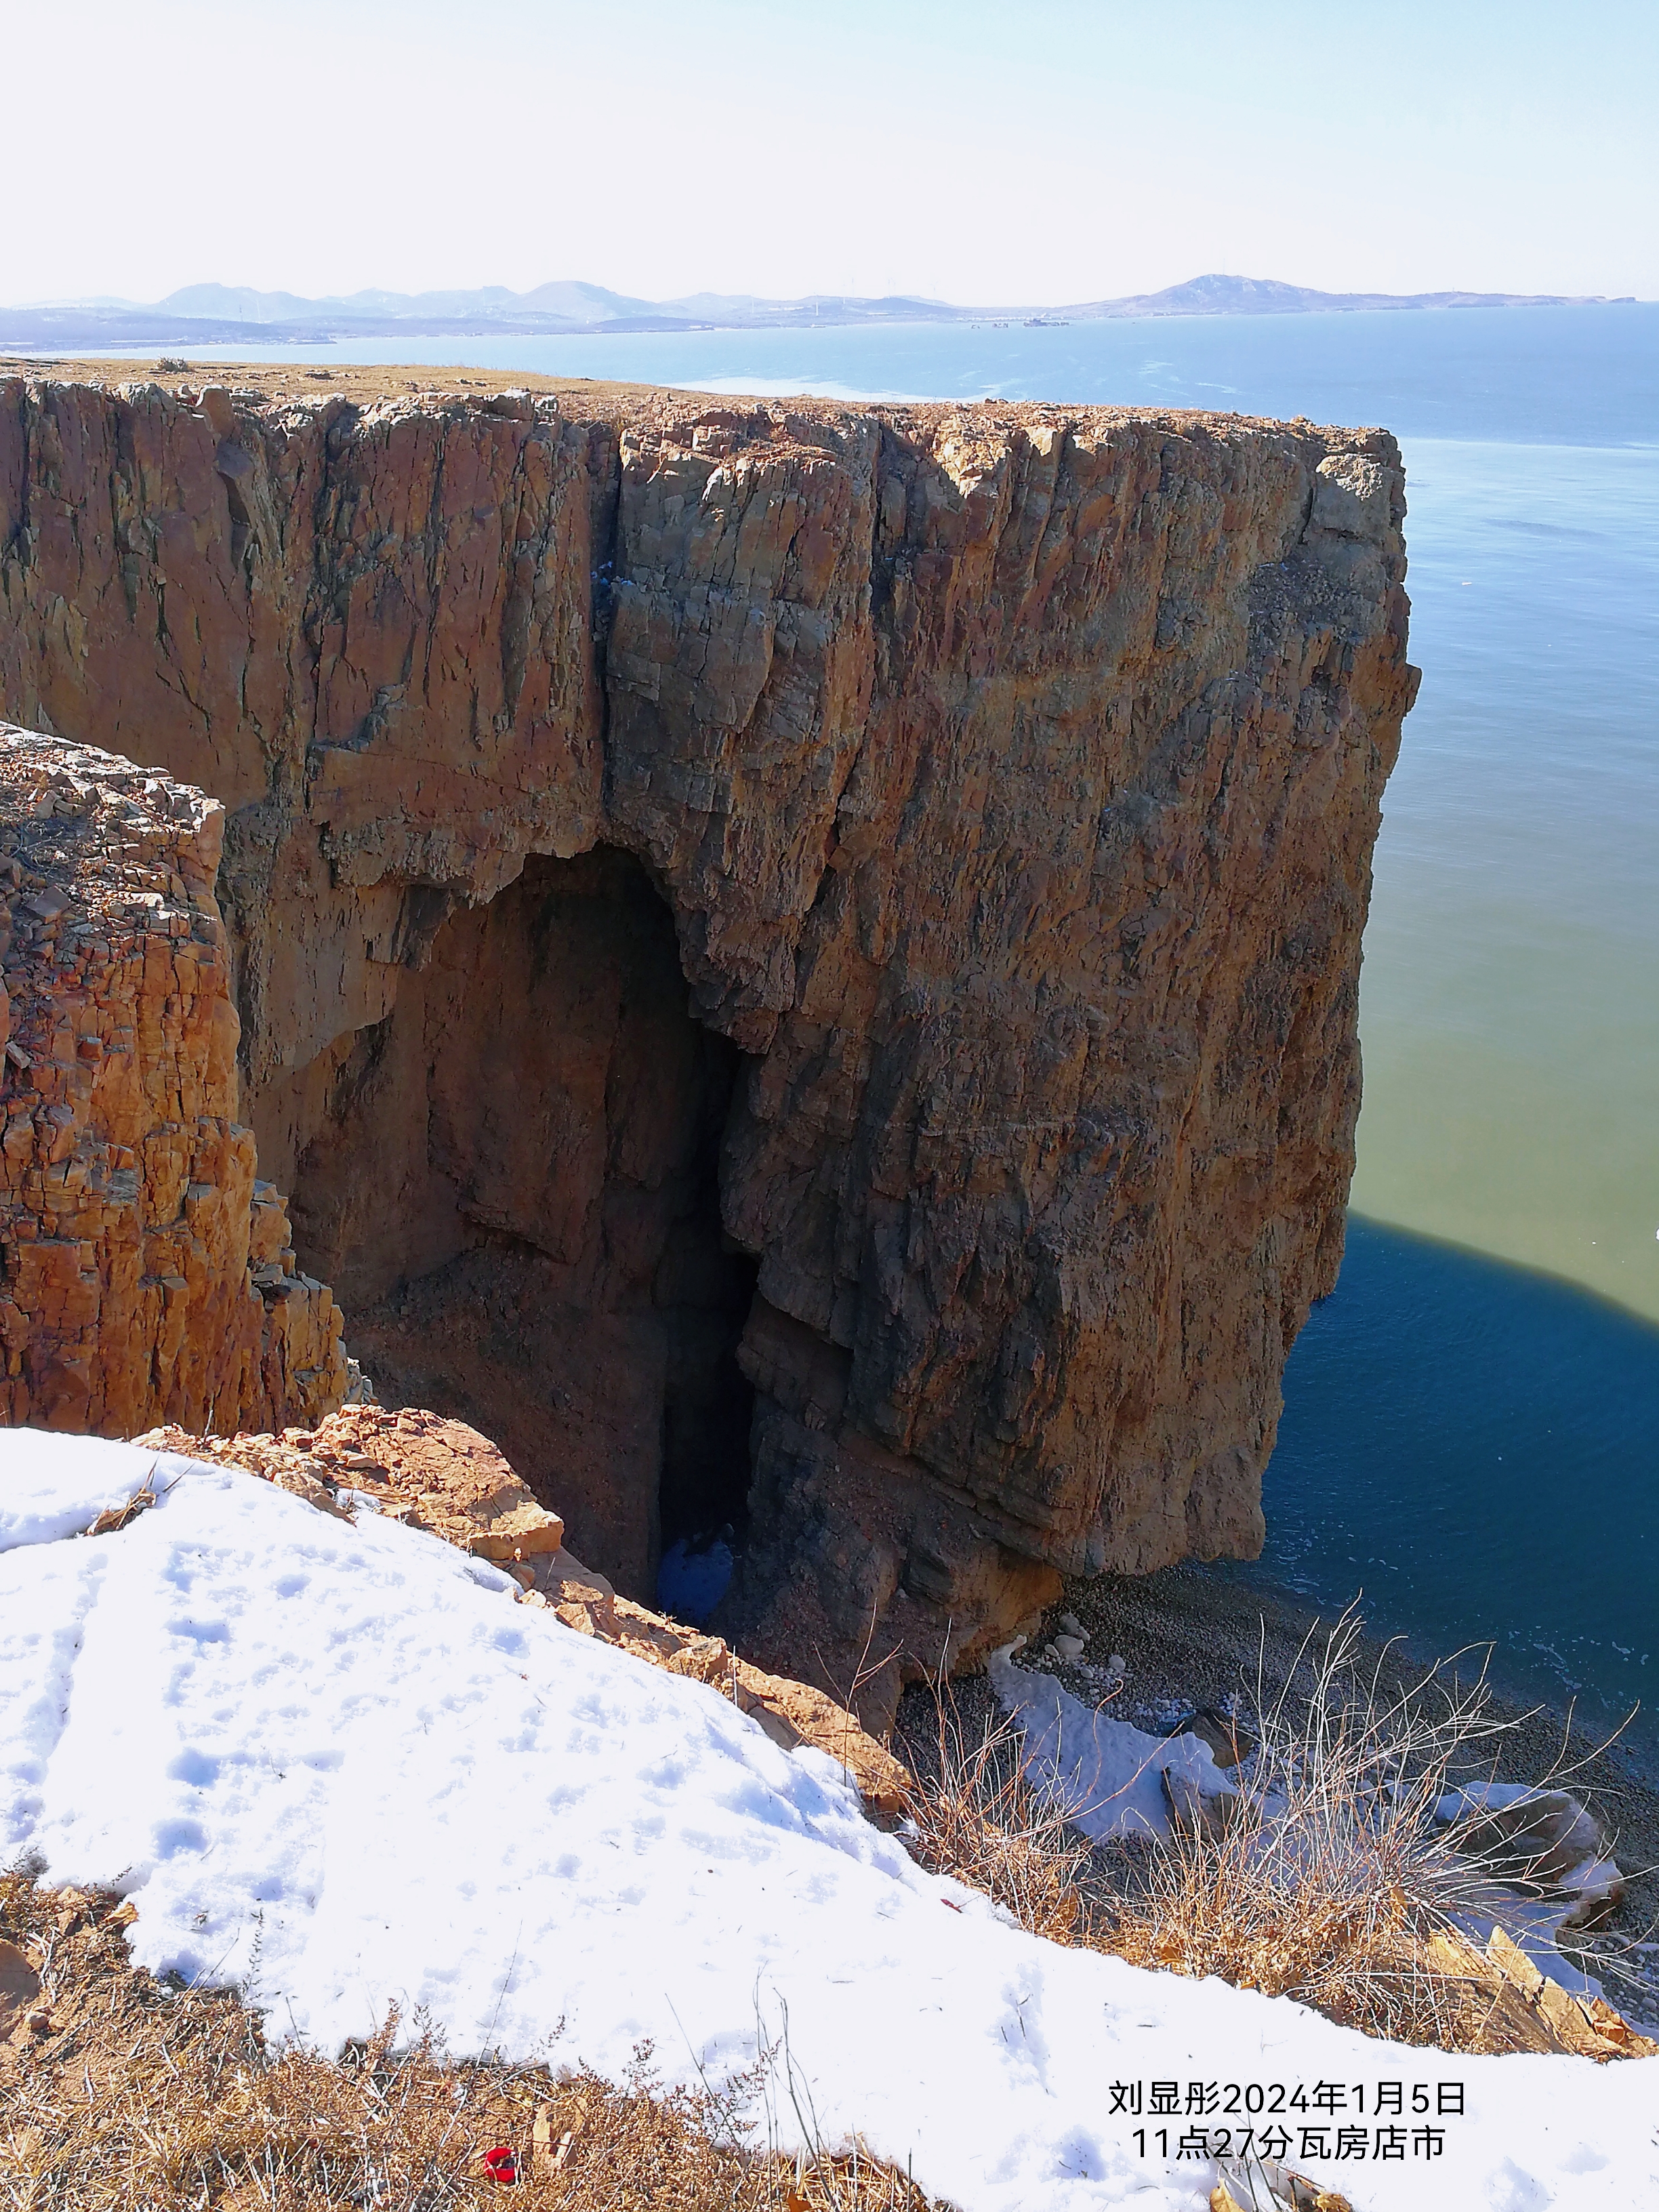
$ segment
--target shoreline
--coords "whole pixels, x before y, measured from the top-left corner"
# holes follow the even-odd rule
[[[1304,1640],[1312,1632],[1316,1650],[1335,1619],[1296,1593],[1202,1565],[1186,1563],[1140,1577],[1104,1574],[1091,1581],[1069,1581],[1020,1657],[1021,1666],[1052,1674],[1080,1699],[1155,1733],[1194,1707],[1224,1704],[1234,1692],[1254,1705],[1258,1675],[1269,1694],[1290,1683]],[[1652,1941],[1659,1913],[1659,1776],[1636,1754],[1602,1742],[1572,1724],[1565,1708],[1542,1700],[1522,1705],[1488,1678],[1490,1717],[1507,1724],[1481,1763],[1500,1780],[1535,1784],[1559,1775],[1560,1786],[1591,1801],[1613,1835],[1613,1855],[1627,1880],[1626,1898],[1595,1936],[1588,1968],[1607,1978],[1609,2000],[1639,2026],[1659,2024],[1659,1952],[1619,1954],[1621,1946]],[[1384,1689],[1403,1689],[1421,1680],[1435,1662],[1408,1639],[1363,1632],[1355,1657]],[[1085,1658],[1073,1665],[1041,1656],[1063,1613],[1071,1613],[1089,1634]],[[1127,1662],[1121,1690],[1109,1696],[1101,1678],[1113,1653]],[[1480,1669],[1477,1652],[1458,1679],[1471,1684]],[[1617,1968],[1609,1977],[1602,1948],[1613,1951]]]

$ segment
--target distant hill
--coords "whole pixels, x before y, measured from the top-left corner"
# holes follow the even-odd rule
[[[660,312],[652,302],[620,295],[592,284],[569,281],[549,283],[520,295],[502,286],[408,295],[379,289],[315,298],[212,283],[189,286],[169,295],[157,306],[170,313],[249,325],[285,325],[326,321],[394,323],[534,318],[582,326]]]
[[[0,346],[30,349],[287,343],[335,343],[360,337],[563,334],[817,326],[879,323],[1018,321],[1037,326],[1109,319],[1460,308],[1468,307],[1609,304],[1571,295],[1444,292],[1419,294],[1328,293],[1268,279],[1210,274],[1152,293],[1057,307],[967,307],[908,295],[870,298],[818,294],[792,301],[704,292],[654,302],[574,279],[550,282],[522,294],[501,286],[407,294],[373,289],[321,299],[213,283],[185,286],[149,306],[102,297],[0,309]]]
[[[1548,306],[1630,303],[1609,301],[1601,296],[1445,291],[1406,295],[1376,293],[1329,293],[1274,280],[1210,274],[1156,292],[1052,310],[1052,317],[1079,320],[1143,317],[1239,314],[1258,315],[1387,310],[1427,310],[1477,307]]]

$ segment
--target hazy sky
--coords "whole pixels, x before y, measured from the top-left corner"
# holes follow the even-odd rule
[[[1393,0],[1384,7],[1316,0],[1,0],[13,215],[0,239],[0,301],[113,293],[143,300],[204,278],[313,293],[581,277],[654,298],[693,290],[917,292],[968,302],[1078,301],[1151,289],[1213,268],[1341,289],[1559,290],[1659,295],[1659,9],[1651,0]]]

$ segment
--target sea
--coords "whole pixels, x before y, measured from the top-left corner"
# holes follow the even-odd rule
[[[1013,322],[344,343],[334,356],[625,380],[734,393],[1157,404],[1387,427],[1400,438],[1407,469],[1413,655],[1425,678],[1386,799],[1360,999],[1365,1087],[1346,1261],[1335,1292],[1315,1311],[1288,1362],[1280,1436],[1266,1477],[1267,1550],[1239,1574],[1336,1613],[1355,1601],[1369,1626],[1433,1655],[1490,1645],[1494,1680],[1511,1693],[1562,1705],[1659,1770],[1659,304],[1053,323]],[[315,347],[195,350],[191,358],[330,360]]]

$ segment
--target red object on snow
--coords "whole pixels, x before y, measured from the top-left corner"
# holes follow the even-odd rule
[[[510,2146],[498,2145],[483,2153],[483,2162],[486,2171],[494,2180],[503,2185],[516,2185],[518,2179],[517,2154]]]

